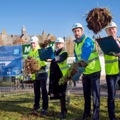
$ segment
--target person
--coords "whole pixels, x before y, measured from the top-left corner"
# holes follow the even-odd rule
[[[39,61],[40,67],[41,67],[39,71],[38,73],[37,71],[37,75],[33,74],[30,74],[31,79],[34,80],[34,105],[32,110],[35,111],[37,111],[40,107],[40,102],[41,92],[42,94],[42,108],[41,115],[47,115],[48,103],[48,97],[46,85],[47,81],[47,75],[46,68],[47,62],[45,61],[41,61],[39,57],[38,50],[39,48],[40,50],[39,42],[38,38],[35,36],[33,36],[30,41],[31,45],[31,49],[28,55],[29,56],[34,58]]]
[[[16,77],[15,76],[11,76],[11,80],[13,83],[14,87],[16,87],[15,81]]]
[[[84,30],[83,26],[79,23],[75,23],[72,28],[73,33],[76,39],[74,41],[74,53],[76,61],[82,60],[86,60],[84,61],[88,62],[88,66],[84,69],[84,71],[82,75],[83,93],[85,102],[84,105],[84,112],[82,118],[79,119],[82,120],[83,120],[87,118],[91,117],[91,94],[93,97],[93,120],[99,120],[99,116],[100,102],[100,78],[101,68],[98,53],[96,50],[96,46],[94,41],[89,37],[88,37],[84,34]]]
[[[118,77],[119,71],[118,59],[117,55],[105,55],[107,54],[104,55],[105,61],[105,65],[106,79],[108,91],[108,97],[107,101],[108,107],[108,112],[110,120],[116,120],[115,111],[115,103],[116,87],[116,82]],[[115,22],[111,22],[106,28],[105,26],[105,30],[108,36],[113,36],[113,37],[116,41],[118,44],[117,35],[116,37],[117,31],[117,26]]]
[[[111,22],[111,24],[110,24],[112,28],[112,26],[116,28],[114,28],[115,30],[116,31],[112,33],[108,33],[109,37],[111,35],[112,37],[113,35],[113,37],[116,41],[119,47],[120,47],[120,41],[117,37],[117,26],[115,22]],[[120,68],[120,53],[116,53],[118,54],[113,54],[118,57],[119,70]],[[120,72],[119,75],[117,82],[119,88],[117,89],[120,89]],[[109,26],[107,26],[106,29],[109,27],[111,27]],[[106,30],[106,32],[107,32],[107,31]]]
[[[65,119],[66,117],[67,110],[66,105],[66,91],[67,83],[60,85],[59,86],[59,81],[61,77],[65,75],[67,72],[67,70],[69,66],[67,64],[67,60],[68,54],[65,50],[64,45],[64,39],[60,37],[59,36],[55,42],[55,44],[56,48],[54,52],[55,58],[53,59],[47,59],[48,62],[51,62],[50,67],[50,72],[49,81],[50,79],[49,86],[49,92],[48,92],[50,96],[51,101],[53,99],[60,99],[61,109],[60,119]]]
[[[24,82],[24,78],[22,74],[21,76],[18,76],[21,78],[19,78],[21,86],[21,89],[24,89],[25,88],[24,84],[23,80]]]
[[[119,91],[120,89],[120,73],[119,71],[119,76],[117,82]],[[118,55],[118,57],[119,69],[120,71],[120,55]]]
[[[15,78],[15,86],[16,88],[20,88],[20,78],[21,77],[17,76]]]

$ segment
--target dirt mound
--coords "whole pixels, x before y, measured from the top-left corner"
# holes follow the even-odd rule
[[[111,22],[112,18],[112,16],[110,12],[107,8],[95,8],[93,9],[89,12],[87,17],[86,20],[88,24],[87,27],[91,30],[96,34],[102,30],[104,28]]]

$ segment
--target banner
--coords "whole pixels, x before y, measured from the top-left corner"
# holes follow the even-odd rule
[[[24,44],[23,46],[22,44],[22,49],[23,59],[26,59],[28,55],[29,51],[30,53],[31,45],[29,44]]]
[[[23,68],[22,63],[22,46],[20,45],[16,45],[14,46],[0,46],[0,77],[7,76],[18,76],[22,75],[22,66]]]
[[[54,52],[55,50],[55,41],[51,41],[48,46],[51,46]]]

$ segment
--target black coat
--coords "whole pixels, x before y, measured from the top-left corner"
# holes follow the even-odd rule
[[[59,83],[58,83],[60,78],[62,77],[62,73],[57,63],[64,62],[62,61],[66,60],[68,55],[67,52],[65,52],[61,54],[59,53],[63,50],[65,49],[60,49],[56,52],[54,52],[56,58],[57,57],[59,56],[59,59],[55,60],[57,59],[53,59],[50,66],[50,79],[49,77],[50,81],[49,86],[49,91],[50,99],[59,99],[63,96],[65,96],[66,91],[67,83],[63,85],[59,85]]]

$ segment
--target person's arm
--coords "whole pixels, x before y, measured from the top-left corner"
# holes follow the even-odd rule
[[[79,61],[78,60],[75,50],[74,51],[75,61]]]
[[[90,55],[93,50],[95,44],[94,43],[91,38],[87,37],[82,47],[82,51],[81,58],[83,60],[88,61],[88,59]]]
[[[120,52],[118,53],[113,53],[114,56],[119,57],[120,57]]]
[[[67,59],[68,55],[68,53],[66,52],[63,53],[55,57],[52,61],[53,62],[62,62]]]

